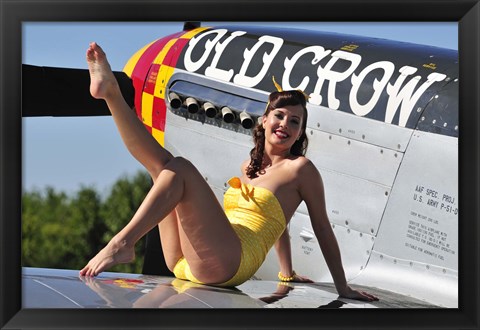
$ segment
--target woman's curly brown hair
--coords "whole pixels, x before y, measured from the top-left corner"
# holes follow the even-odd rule
[[[289,105],[301,105],[304,109],[304,114],[302,126],[302,134],[298,140],[293,144],[290,150],[290,154],[297,156],[304,156],[308,145],[308,139],[306,133],[307,116],[306,101],[305,95],[301,91],[295,90],[288,90],[290,91],[272,92],[269,96],[269,101],[264,116],[267,116],[272,110]],[[258,177],[258,173],[261,173],[263,161],[265,141],[265,130],[263,127],[262,123],[258,123],[253,131],[254,148],[250,152],[251,161],[246,170],[247,176],[251,179]]]

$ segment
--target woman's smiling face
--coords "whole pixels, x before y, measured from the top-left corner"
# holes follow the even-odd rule
[[[289,149],[302,134],[302,127],[304,118],[304,108],[300,105],[287,105],[283,107],[274,109],[269,112],[268,115],[263,117],[263,126],[265,130],[265,136],[266,142],[276,146],[283,146]]]

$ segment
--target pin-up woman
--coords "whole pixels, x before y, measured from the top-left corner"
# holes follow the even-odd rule
[[[287,225],[300,203],[304,201],[308,208],[312,226],[334,281],[336,289],[341,297],[372,301],[378,299],[374,296],[351,288],[347,283],[337,242],[327,216],[322,179],[316,167],[304,156],[308,143],[306,133],[307,112],[305,95],[300,91],[276,91],[270,94],[266,111],[253,133],[255,145],[250,154],[250,158],[240,166],[240,175],[229,180],[230,187],[225,194],[223,207],[218,201],[208,184],[192,163],[184,158],[174,156],[160,145],[147,131],[124,100],[107,60],[105,53],[96,43],[91,43],[86,55],[91,77],[90,91],[93,97],[106,101],[122,138],[128,150],[146,168],[155,183],[130,222],[112,238],[108,244],[80,271],[80,276],[95,276],[115,264],[131,262],[135,258],[134,246],[137,241],[155,226],[159,226],[162,246],[166,264],[176,277],[198,283],[219,286],[237,286],[248,280],[258,270],[270,248],[275,246],[279,256],[280,268],[279,278],[283,281],[310,281],[306,278],[298,275],[292,270],[292,264]]]

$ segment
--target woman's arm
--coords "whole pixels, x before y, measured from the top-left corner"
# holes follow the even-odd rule
[[[327,215],[323,182],[320,174],[314,164],[308,161],[302,169],[299,180],[300,184],[300,193],[307,206],[313,229],[334,282],[336,289],[340,296],[348,298],[367,300],[378,300],[377,298],[367,293],[357,291],[350,288],[347,282],[342,262],[340,250]]]
[[[287,227],[281,236],[275,244],[275,248],[277,253],[278,258],[280,267],[280,273],[285,277],[290,277],[294,274],[292,282],[313,283],[313,281],[307,277],[296,274],[293,269],[292,262],[291,252],[290,237]]]
[[[291,255],[290,237],[289,236],[288,228],[287,227],[281,236],[275,244],[275,248],[277,253],[278,258],[280,267],[280,271],[285,277],[289,277],[293,275],[293,271]]]

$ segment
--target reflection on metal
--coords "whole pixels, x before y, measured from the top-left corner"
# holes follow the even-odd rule
[[[79,277],[77,270],[67,270],[32,268],[23,268],[22,277],[22,308],[67,308],[71,309],[88,308],[221,308],[411,308],[434,308],[435,306],[413,298],[370,287],[358,287],[379,296],[380,301],[372,302],[356,301],[339,297],[333,285],[325,283],[306,284],[251,280],[235,288],[224,288],[202,285],[169,277],[146,275],[105,272],[94,278]]]

